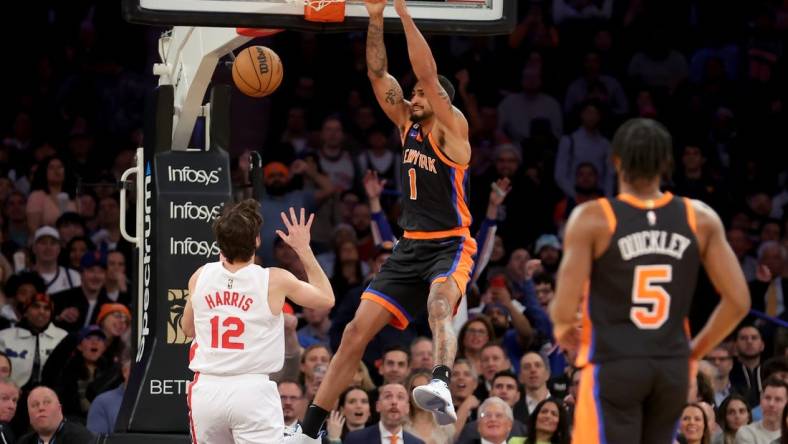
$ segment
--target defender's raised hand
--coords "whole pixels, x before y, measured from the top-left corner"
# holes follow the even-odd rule
[[[310,240],[311,236],[310,231],[314,218],[314,214],[310,214],[307,220],[305,213],[305,209],[301,208],[300,213],[300,218],[296,216],[295,210],[291,207],[289,210],[289,219],[285,212],[280,213],[283,222],[287,230],[287,234],[280,230],[276,230],[276,234],[297,253],[310,250]]]

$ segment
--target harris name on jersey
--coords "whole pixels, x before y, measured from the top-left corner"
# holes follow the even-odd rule
[[[209,309],[212,309],[218,306],[224,305],[225,306],[235,306],[247,313],[253,302],[253,299],[248,297],[245,295],[241,295],[237,292],[223,291],[224,292],[216,291],[214,295],[209,294],[205,296],[205,300]]]
[[[692,244],[691,240],[681,234],[662,230],[645,230],[630,234],[619,239],[617,243],[623,260],[630,260],[644,255],[651,254],[665,255],[681,260],[686,249]]]

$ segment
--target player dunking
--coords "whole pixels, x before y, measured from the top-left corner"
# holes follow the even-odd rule
[[[402,199],[403,210],[399,223],[405,232],[391,256],[366,290],[353,320],[346,326],[341,343],[302,425],[304,435],[298,435],[295,442],[314,442],[327,415],[341,393],[349,384],[368,343],[387,323],[404,330],[412,319],[427,310],[435,344],[435,366],[432,383],[414,390],[414,399],[423,408],[434,411],[439,424],[453,423],[456,417],[447,384],[457,347],[451,319],[468,281],[476,245],[468,230],[471,222],[467,203],[468,165],[471,155],[466,118],[451,103],[454,91],[449,81],[439,76],[431,50],[410,16],[404,0],[395,0],[395,6],[404,27],[412,68],[418,80],[410,101],[406,101],[398,81],[387,72],[387,60],[383,37],[385,0],[366,2],[370,18],[367,39],[368,74],[377,99],[386,114],[400,130],[403,144],[402,183],[406,184]]]
[[[189,300],[184,310],[182,325],[185,334],[194,337],[191,348],[189,368],[196,373],[188,389],[191,435],[194,443],[215,444],[233,443],[262,444],[281,444],[284,431],[281,403],[276,383],[268,379],[268,375],[281,370],[284,360],[284,321],[282,312],[286,296],[303,307],[328,308],[333,306],[334,296],[328,279],[319,265],[309,246],[313,214],[306,220],[303,208],[299,218],[291,207],[289,218],[282,212],[281,216],[288,233],[276,232],[296,252],[304,267],[310,283],[301,282],[289,272],[278,268],[263,268],[254,264],[254,254],[260,242],[259,232],[262,222],[257,201],[248,199],[228,209],[214,224],[214,233],[224,260],[201,266],[189,279]]]
[[[660,192],[660,181],[671,165],[672,140],[666,129],[654,120],[633,119],[622,125],[613,139],[613,161],[618,174],[621,193],[616,199],[601,199],[578,206],[570,217],[566,232],[563,260],[558,272],[556,297],[551,309],[555,335],[560,345],[571,349],[580,346],[576,365],[583,368],[575,414],[574,443],[625,443],[668,444],[672,441],[683,406],[687,401],[691,363],[705,355],[731,332],[748,311],[750,298],[741,268],[726,240],[722,224],[714,211],[700,202]],[[721,301],[702,330],[690,343],[685,325],[701,262],[721,296]],[[578,309],[585,290],[581,326],[577,328]]]

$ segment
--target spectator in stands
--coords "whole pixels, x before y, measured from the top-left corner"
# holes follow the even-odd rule
[[[712,439],[712,444],[735,444],[736,433],[742,427],[752,422],[752,413],[746,398],[744,396],[734,393],[729,396],[720,404],[717,415],[717,421],[723,431]]]
[[[473,424],[477,427],[478,438],[473,438],[463,433],[456,442],[462,444],[478,443],[505,444],[511,435],[514,420],[512,411],[508,404],[499,398],[495,397],[489,397],[479,407],[479,421],[475,424],[471,423],[466,426],[466,429]]]
[[[574,184],[574,195],[565,197],[555,206],[553,220],[561,231],[573,209],[579,205],[586,202],[603,196],[604,194],[601,188],[599,174],[594,164],[587,162],[579,163],[575,171]]]
[[[0,376],[0,439],[3,444],[10,444],[15,442],[15,436],[11,428],[10,424],[16,413],[17,405],[20,395],[20,389],[15,383],[6,376]]]
[[[76,270],[80,270],[82,257],[89,251],[95,249],[94,243],[84,236],[77,236],[72,238],[65,244],[65,248],[61,253],[61,258],[59,262],[64,266]]]
[[[414,435],[426,443],[448,443],[452,441],[454,434],[455,425],[439,426],[437,423],[432,412],[426,411],[418,407],[411,397],[409,419],[404,426],[404,430]],[[427,369],[420,369],[411,373],[408,378],[406,387],[409,394],[416,387],[428,384],[432,378],[431,370]]]
[[[333,411],[326,424],[327,432],[327,436],[329,443],[340,442],[351,432],[362,430],[366,427],[371,415],[369,394],[365,391],[355,387],[351,387],[341,394],[338,402],[339,410]]]
[[[0,352],[0,378],[10,378],[12,370],[12,364],[5,352]]]
[[[74,212],[64,212],[58,218],[55,224],[55,226],[59,233],[61,242],[63,245],[67,245],[73,238],[85,236],[86,230],[83,222],[81,216]]]
[[[27,403],[31,426],[33,431],[19,439],[18,444],[56,443],[63,444],[82,444],[94,442],[95,436],[82,425],[76,422],[66,420],[63,415],[61,404],[55,392],[49,388],[41,386],[33,389],[27,399]]]
[[[555,98],[542,92],[542,67],[530,65],[524,68],[521,82],[522,92],[509,95],[502,100],[498,107],[498,130],[504,133],[515,145],[519,145],[531,136],[531,124],[536,119],[544,119],[550,123],[550,129],[557,139],[563,133],[563,116],[560,105]]]
[[[278,390],[281,402],[285,428],[286,432],[294,432],[297,428],[299,420],[303,417],[306,406],[304,402],[304,391],[302,386],[295,381],[285,379],[278,382]]]
[[[129,291],[129,280],[126,269],[126,259],[122,252],[116,251],[111,251],[107,253],[107,269],[105,287],[107,296],[109,300],[130,306],[131,302]]]
[[[330,309],[322,309],[304,308],[302,312],[303,318],[308,324],[298,330],[299,343],[302,347],[306,348],[312,345],[317,344],[323,345],[329,347],[329,341],[328,332],[331,326],[331,320],[329,316]]]
[[[555,292],[555,280],[549,273],[538,273],[533,276],[533,281],[537,298],[541,307],[546,310],[551,301],[553,300]]]
[[[773,317],[780,317],[788,306],[786,295],[788,291],[788,249],[776,241],[766,241],[759,246],[758,253],[759,268],[756,274],[756,279],[749,284],[753,302],[753,309],[762,311]]]
[[[364,444],[378,442],[384,443],[423,444],[422,440],[402,429],[407,420],[409,413],[409,394],[404,386],[400,384],[389,384],[379,387],[379,395],[376,405],[376,410],[380,415],[380,422],[360,430],[349,433],[343,443],[348,444]],[[392,439],[392,434],[398,438]]]
[[[553,4],[553,18],[556,24],[573,21],[604,21],[610,19],[613,13],[613,0],[606,0],[602,2],[595,2],[588,0],[578,0],[574,1],[560,0],[556,0]]]
[[[318,150],[318,163],[321,170],[326,174],[336,190],[343,191],[360,190],[362,175],[348,149],[342,123],[337,116],[329,116],[324,120],[320,135],[320,146]]]
[[[362,283],[366,276],[365,270],[369,270],[361,260],[359,250],[355,235],[353,240],[346,240],[335,243],[333,270],[330,281],[333,290],[338,294],[343,295],[352,288],[356,287]]]
[[[725,204],[720,185],[712,176],[710,171],[707,166],[707,158],[699,143],[695,142],[689,142],[684,145],[680,160],[681,164],[674,175],[675,189],[675,193],[682,196],[700,200],[709,205],[719,212],[725,210]]]
[[[51,322],[52,314],[52,301],[46,293],[38,293],[32,298],[23,311],[23,319],[14,327],[0,331],[0,350],[4,350],[12,363],[12,372],[11,379],[22,388],[28,384],[32,387],[36,386],[40,381],[43,368],[49,356],[60,341],[66,336],[67,332],[57,327]]]
[[[98,230],[97,210],[98,204],[96,195],[90,190],[83,190],[77,198],[77,205],[79,214],[82,218],[88,233],[92,233]]]
[[[478,385],[479,377],[468,360],[461,358],[456,360],[453,367],[449,386],[454,404],[457,410],[458,418],[462,417],[461,412],[464,410],[466,414],[473,416],[475,410],[479,404],[479,400],[475,397],[474,393]]]
[[[723,400],[733,393],[730,381],[730,374],[734,363],[734,359],[728,348],[721,346],[717,346],[703,359],[713,365],[715,370],[710,381],[714,392],[715,401],[713,405],[720,406]]]
[[[747,394],[750,406],[754,406],[758,404],[760,397],[761,388],[760,384],[761,378],[761,355],[764,350],[764,343],[759,330],[753,326],[745,325],[739,329],[736,335],[735,347],[738,361],[734,366],[730,375],[731,384],[736,391],[740,393]]]
[[[383,127],[375,126],[370,131],[367,137],[367,144],[370,149],[362,150],[357,159],[360,171],[375,171],[380,179],[385,180],[384,188],[389,192],[400,192],[402,188],[400,173],[401,157],[389,148],[387,132]]]
[[[480,375],[480,382],[475,395],[480,399],[485,399],[490,392],[494,376],[499,372],[511,369],[511,364],[502,347],[495,343],[488,343],[482,349],[480,355],[480,362],[482,371]]]
[[[588,99],[589,93],[594,85],[601,84],[604,89],[607,93],[608,99],[606,100],[608,107],[615,116],[624,116],[628,111],[629,102],[620,83],[613,77],[602,73],[601,59],[598,52],[594,51],[588,51],[584,57],[583,71],[583,75],[572,82],[567,89],[564,104],[564,110],[567,115],[573,112],[580,104]],[[560,137],[560,132],[556,137]]]
[[[688,62],[682,53],[669,47],[669,41],[664,30],[655,30],[654,35],[644,41],[644,46],[634,54],[629,64],[628,75],[634,82],[644,84],[652,88],[672,94],[689,75]]]
[[[98,395],[90,404],[87,416],[87,429],[96,434],[109,434],[114,432],[118,413],[120,409],[130,373],[131,359],[130,355],[126,354],[121,361],[121,374],[123,379],[123,383],[112,389]]]
[[[263,169],[264,193],[261,197],[261,213],[266,223],[261,234],[261,245],[258,251],[265,266],[274,264],[274,249],[275,231],[283,228],[280,216],[280,212],[287,211],[290,207],[297,208],[304,208],[308,211],[314,212],[326,198],[330,197],[334,191],[333,186],[327,176],[320,174],[314,164],[298,159],[290,167],[280,162],[272,162],[265,165]],[[316,185],[316,189],[292,189],[291,184],[295,175],[307,179]]]
[[[3,206],[4,234],[7,240],[13,242],[17,248],[23,248],[27,246],[29,237],[35,230],[31,231],[28,226],[26,213],[27,197],[21,192],[16,190],[11,192],[5,201]]]
[[[529,414],[533,414],[535,407],[542,401],[550,397],[551,395],[547,387],[547,382],[550,377],[550,368],[547,359],[535,352],[528,352],[521,358],[520,368],[519,381],[525,388],[525,399]]]
[[[50,226],[42,226],[35,231],[33,242],[33,251],[35,258],[33,269],[41,276],[45,283],[47,293],[51,294],[81,286],[81,279],[79,274],[74,270],[58,265],[58,259],[60,255],[61,245],[58,231],[54,228]]]
[[[389,384],[405,384],[407,378],[410,365],[410,356],[407,349],[401,345],[397,344],[393,344],[386,347],[383,352],[381,364],[379,370],[384,385]]]
[[[411,370],[420,369],[426,369],[431,370],[434,366],[434,362],[433,343],[431,339],[423,336],[420,336],[412,341],[410,346],[411,366],[410,364]]]
[[[107,337],[98,326],[84,327],[79,333],[77,351],[65,364],[55,389],[59,397],[63,399],[63,413],[66,417],[77,419],[81,422],[85,422],[90,405],[95,396],[116,387],[122,380],[120,368],[104,356],[107,345]]]
[[[534,411],[529,417],[527,438],[525,444],[535,444],[546,442],[560,444],[569,444],[570,440],[570,420],[567,414],[565,407],[560,401],[553,398],[549,398],[542,401],[534,407]]]
[[[599,174],[601,188],[608,197],[614,192],[615,182],[615,173],[612,166],[612,147],[609,140],[600,132],[603,110],[598,102],[589,100],[584,102],[580,105],[579,112],[581,124],[579,128],[561,139],[555,163],[555,172],[554,176],[556,183],[566,196],[575,197],[575,179],[578,166],[582,163],[591,163]]]
[[[679,426],[679,431],[687,444],[710,444],[710,430],[704,410],[699,404],[691,403],[685,406],[680,417]]]
[[[498,397],[505,401],[512,409],[516,418],[526,418],[528,415],[524,402],[521,404],[522,395],[517,376],[508,369],[500,371],[493,377],[491,385],[490,396]],[[519,419],[514,420],[519,422]],[[523,424],[523,430],[525,429]]]
[[[736,444],[770,444],[781,436],[782,424],[782,413],[788,399],[788,385],[784,382],[775,378],[770,378],[763,382],[763,391],[760,396],[760,404],[763,414],[763,420],[741,427],[736,434]]]
[[[494,330],[488,318],[484,315],[480,315],[464,324],[458,335],[458,350],[457,357],[467,359],[472,365],[477,374],[481,374],[481,351],[485,344],[495,340]]]
[[[106,277],[106,251],[94,250],[86,253],[81,260],[81,286],[53,294],[52,298],[55,308],[54,316],[55,322],[58,326],[69,332],[74,332],[84,327],[97,324],[97,318],[102,305],[111,301],[107,296],[105,287]]]
[[[26,210],[28,228],[29,232],[35,232],[40,226],[54,226],[59,216],[63,213],[69,211],[76,211],[76,206],[73,197],[73,180],[66,170],[65,163],[61,158],[53,156],[40,161],[31,186],[32,191],[28,199]]]
[[[540,264],[544,271],[553,275],[557,270],[558,266],[560,263],[562,247],[560,239],[556,235],[548,234],[544,234],[537,239],[534,248],[537,258],[541,261]]]
[[[97,247],[106,251],[111,251],[118,250],[130,256],[131,248],[130,244],[121,237],[119,221],[120,217],[119,196],[114,193],[100,198],[98,204],[97,220],[99,229],[92,235],[91,239]]]
[[[326,346],[320,344],[316,344],[305,348],[301,355],[300,372],[300,380],[303,381],[305,387],[313,383],[314,369],[319,366],[327,366],[331,358],[331,354],[329,350]]]
[[[758,262],[750,253],[752,247],[752,243],[746,232],[740,228],[732,228],[728,229],[726,233],[727,239],[740,263],[746,279],[749,283],[755,279]]]
[[[45,285],[43,280],[38,273],[31,271],[22,271],[22,272],[12,275],[6,283],[4,290],[9,305],[7,309],[4,307],[0,314],[11,322],[18,322],[23,316],[25,308],[32,299],[34,295],[45,291]],[[9,311],[13,309],[13,313]]]

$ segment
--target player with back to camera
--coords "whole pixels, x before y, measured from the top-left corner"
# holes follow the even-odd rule
[[[277,230],[277,234],[294,250],[303,264],[309,281],[301,282],[288,271],[278,268],[262,268],[254,263],[254,254],[260,243],[259,231],[263,222],[257,201],[248,199],[228,208],[215,222],[213,228],[222,257],[220,261],[209,263],[199,268],[189,279],[189,299],[184,310],[182,325],[185,334],[194,338],[191,346],[189,368],[196,373],[188,389],[188,401],[190,412],[190,432],[195,443],[217,444],[232,443],[267,444],[282,443],[284,426],[281,403],[276,383],[268,379],[268,375],[281,369],[284,362],[284,322],[282,310],[286,297],[304,307],[324,309],[334,306],[334,296],[329,280],[322,270],[310,248],[310,229],[315,215],[306,218],[304,208],[298,217],[291,207],[288,215],[280,213],[288,233]]]
[[[390,257],[365,291],[354,318],[346,327],[338,350],[302,424],[302,433],[294,434],[288,442],[315,443],[323,423],[342,391],[348,386],[368,343],[387,323],[404,330],[412,319],[427,311],[434,340],[435,367],[429,384],[414,389],[414,400],[422,408],[433,411],[439,424],[456,422],[456,414],[447,385],[457,348],[457,341],[452,325],[452,318],[466,288],[477,245],[469,233],[471,220],[468,208],[468,165],[471,155],[466,117],[451,104],[455,90],[448,80],[438,74],[435,60],[427,43],[410,16],[404,0],[394,2],[405,31],[410,61],[417,80],[410,99],[406,101],[398,81],[387,72],[387,59],[383,36],[385,0],[368,0],[366,4],[370,19],[367,37],[367,53],[368,75],[378,102],[388,117],[399,129],[403,142],[402,182],[405,186],[402,198],[402,213],[399,222],[405,233]]]
[[[696,361],[704,356],[728,335],[748,312],[750,301],[748,288],[737,260],[726,240],[725,232],[717,214],[702,202],[660,192],[660,182],[671,166],[672,140],[667,130],[655,120],[638,118],[627,121],[616,132],[613,142],[613,161],[618,174],[621,193],[614,199],[602,198],[582,204],[573,211],[567,225],[562,262],[558,271],[556,296],[550,308],[556,340],[565,349],[579,349],[576,365],[582,370],[575,416],[574,443],[626,443],[665,444],[673,442],[678,419],[687,400]],[[690,342],[687,320],[701,262],[722,298],[702,330]],[[576,325],[583,298],[581,326]]]

